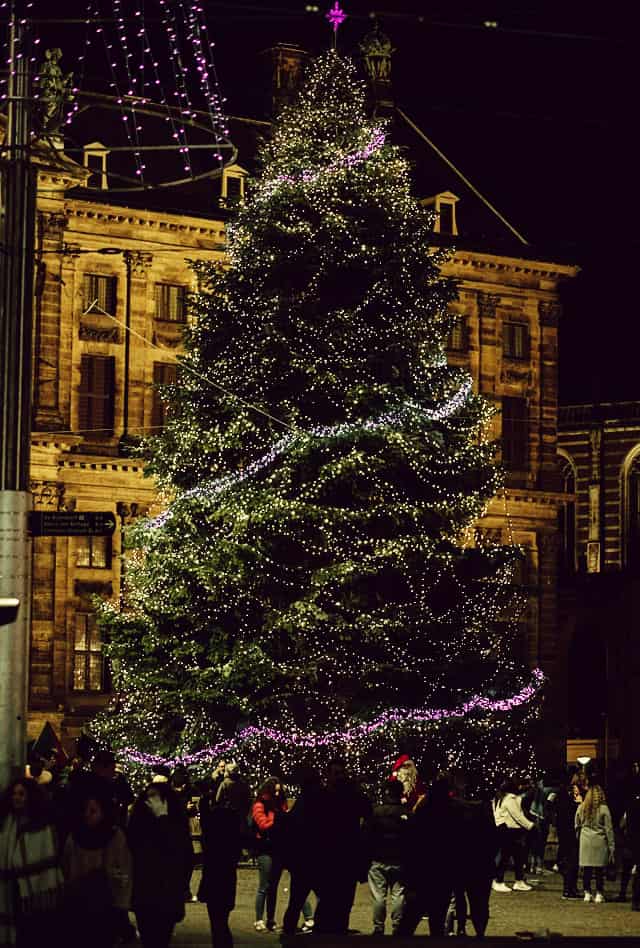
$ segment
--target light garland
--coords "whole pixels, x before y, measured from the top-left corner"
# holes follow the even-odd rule
[[[327,175],[331,176],[348,170],[360,163],[367,160],[385,144],[385,133],[381,126],[377,126],[373,131],[368,143],[355,151],[342,156],[336,159],[326,167],[318,170],[308,169],[297,176],[286,174],[280,174],[271,179],[266,179],[256,192],[256,198],[264,200],[271,199],[278,188],[284,184],[294,186],[302,184],[314,184],[321,181],[326,183]]]
[[[151,762],[186,763],[203,772],[212,757],[233,752],[248,772],[271,773],[276,759],[322,766],[333,752],[344,752],[361,773],[380,776],[400,740],[423,742],[430,761],[473,768],[486,786],[503,770],[531,766],[526,725],[537,713],[542,680],[513,658],[511,621],[523,610],[524,596],[512,588],[518,549],[485,542],[472,528],[505,483],[489,440],[492,406],[473,392],[470,375],[447,365],[444,349],[453,285],[439,274],[443,256],[429,251],[433,218],[411,195],[408,168],[400,153],[365,116],[365,97],[350,64],[331,51],[312,66],[298,107],[284,110],[262,152],[264,170],[228,230],[228,259],[225,268],[201,266],[179,382],[166,390],[172,409],[163,437],[150,443],[151,470],[170,500],[165,510],[130,529],[124,608],[100,607],[119,702],[93,726],[102,739],[125,751],[127,766],[143,768]],[[276,421],[290,431],[278,439]]]
[[[126,760],[149,767],[166,766],[173,768],[180,766],[189,767],[240,752],[245,744],[265,739],[282,747],[303,748],[333,747],[353,744],[362,738],[396,725],[439,723],[453,719],[459,720],[480,711],[491,713],[507,713],[531,701],[544,683],[544,675],[540,669],[532,669],[532,682],[526,685],[517,693],[508,698],[496,699],[475,695],[460,707],[453,709],[420,709],[413,711],[397,708],[387,710],[370,722],[363,722],[341,731],[322,733],[288,733],[274,728],[252,726],[244,729],[234,738],[225,740],[194,753],[168,758],[139,752],[131,748],[124,748],[120,755]]]
[[[191,498],[200,497],[214,498],[219,494],[240,484],[271,465],[282,455],[291,450],[293,446],[311,438],[328,440],[352,438],[356,434],[362,432],[373,433],[397,426],[409,411],[420,412],[428,421],[440,421],[460,410],[468,398],[472,388],[472,380],[469,376],[464,382],[459,391],[449,402],[437,409],[427,409],[412,402],[407,402],[404,406],[379,416],[375,419],[369,419],[359,423],[343,423],[338,425],[316,427],[305,433],[284,436],[267,452],[261,457],[250,463],[243,471],[216,480],[213,484],[196,487],[181,494],[180,501]],[[171,507],[148,522],[149,528],[160,528],[173,516]]]

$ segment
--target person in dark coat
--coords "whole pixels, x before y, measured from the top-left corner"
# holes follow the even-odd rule
[[[145,948],[168,948],[176,924],[184,918],[184,895],[192,865],[192,847],[183,809],[168,783],[152,783],[143,792],[134,805],[128,829],[128,841],[132,856],[133,872],[132,907],[135,913],[142,943]]]
[[[371,815],[371,803],[356,784],[348,777],[344,760],[337,758],[331,761],[328,768],[321,819],[321,831],[324,844],[318,868],[318,903],[315,915],[315,931],[319,934],[347,934],[349,925],[349,919],[358,880],[366,881],[368,866],[363,848],[362,823]]]
[[[386,898],[390,894],[392,931],[394,935],[398,933],[405,905],[404,865],[406,861],[408,844],[407,831],[410,813],[409,806],[402,802],[404,793],[403,786],[399,780],[387,781],[383,791],[383,804],[375,807],[364,827],[365,848],[371,861],[368,873],[368,881],[373,903],[373,934],[384,934],[386,915]]]
[[[203,872],[197,898],[206,904],[210,922],[213,948],[232,948],[233,939],[229,924],[229,916],[235,905],[237,878],[237,866],[240,856],[244,823],[239,813],[233,806],[219,805],[207,810],[202,819]]]
[[[303,931],[308,932],[315,926],[308,898],[311,892],[317,893],[321,884],[319,877],[322,856],[325,844],[322,834],[324,793],[319,772],[312,768],[305,768],[298,773],[297,778],[301,791],[287,817],[284,838],[284,861],[290,873],[290,889],[289,902],[283,918],[283,933],[290,936],[296,933],[301,912],[304,917]]]
[[[407,861],[407,880],[411,893],[400,929],[399,934],[406,935],[413,934],[422,916],[429,915],[430,935],[440,937],[444,935],[447,912],[452,895],[459,881],[460,862],[462,851],[462,822],[460,812],[460,803],[451,797],[451,785],[447,775],[441,772],[428,790],[425,802],[418,809],[413,817],[411,831],[411,846]]]
[[[628,800],[627,805],[622,821],[624,837],[624,843],[628,853],[628,877],[621,880],[621,895],[625,897],[617,900],[622,901],[626,899],[626,887],[630,878],[632,882],[632,911],[640,911],[640,785],[637,790]]]
[[[578,839],[575,828],[575,817],[578,808],[583,801],[583,791],[580,775],[574,772],[570,776],[568,784],[561,787],[558,793],[556,804],[556,825],[558,840],[558,863],[563,879],[563,891],[562,898],[566,900],[576,900],[581,899],[577,889],[579,868],[578,863]]]

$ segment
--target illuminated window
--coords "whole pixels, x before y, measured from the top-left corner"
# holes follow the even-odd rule
[[[109,569],[111,567],[112,555],[112,538],[109,536],[89,536],[77,538],[77,545],[77,566],[83,568]]]
[[[512,359],[527,359],[529,356],[529,340],[528,327],[525,323],[509,322],[503,324],[503,355]]]
[[[182,323],[186,322],[186,286],[180,285],[157,283],[155,286],[155,315],[156,319],[164,321]]]
[[[117,278],[113,276],[85,273],[83,277],[83,312],[89,311],[111,315],[116,315],[117,293]]]
[[[104,689],[104,659],[100,631],[97,627],[95,613],[80,612],[75,614],[73,665],[73,691],[100,692]]]
[[[528,412],[526,399],[521,397],[510,397],[504,396],[502,400],[502,460],[506,469],[512,471],[525,471],[528,465],[528,445],[529,441],[528,418]]]

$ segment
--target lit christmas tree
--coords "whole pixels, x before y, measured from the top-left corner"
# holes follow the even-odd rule
[[[135,764],[166,758],[201,765],[226,752],[265,772],[279,759],[320,763],[333,753],[347,753],[355,769],[372,777],[385,772],[395,751],[402,745],[434,766],[464,766],[480,782],[492,782],[497,772],[528,767],[531,753],[525,723],[535,715],[540,679],[512,659],[512,625],[504,621],[514,599],[511,580],[517,548],[485,545],[474,526],[502,485],[489,433],[492,408],[473,392],[469,375],[447,365],[444,348],[456,286],[440,275],[441,254],[429,250],[434,217],[411,195],[409,168],[398,148],[388,143],[385,126],[366,117],[365,91],[351,62],[331,51],[313,63],[297,104],[281,113],[261,154],[262,169],[228,233],[228,267],[199,267],[200,283],[177,383],[167,394],[172,416],[162,435],[150,441],[150,470],[170,499],[165,512],[133,528],[124,607],[102,606],[117,697],[95,730]]]

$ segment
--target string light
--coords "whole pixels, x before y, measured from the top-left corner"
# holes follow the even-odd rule
[[[418,741],[433,766],[461,765],[486,786],[504,769],[527,770],[533,761],[526,728],[537,714],[543,681],[514,658],[514,624],[526,601],[512,586],[520,548],[488,542],[474,528],[505,483],[489,436],[493,407],[473,391],[469,374],[447,364],[445,350],[456,286],[441,275],[442,252],[431,252],[434,215],[413,198],[408,165],[382,125],[366,116],[366,93],[350,62],[331,50],[312,64],[297,105],[282,110],[260,155],[263,169],[227,229],[228,257],[225,266],[196,265],[198,282],[177,383],[164,389],[171,412],[162,437],[148,441],[149,469],[164,493],[163,510],[129,528],[124,603],[98,607],[118,697],[94,725],[95,734],[119,750],[128,767],[181,762],[204,771],[212,758],[232,752],[251,772],[270,773],[276,760],[319,764],[342,751],[368,780],[380,778],[401,741]],[[281,438],[274,417],[292,429]]]

